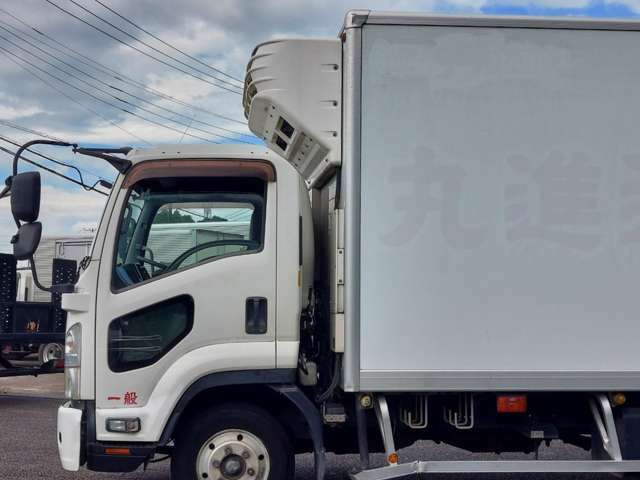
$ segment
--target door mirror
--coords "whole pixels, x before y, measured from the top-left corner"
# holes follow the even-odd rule
[[[13,176],[11,180],[11,210],[15,220],[29,223],[34,222],[38,219],[40,206],[41,188],[40,172],[25,172]]]
[[[40,242],[42,231],[42,226],[40,222],[35,222],[31,223],[26,223],[21,226],[20,227],[16,235],[12,238],[13,250],[14,257],[18,260],[27,260],[31,258],[37,249]]]

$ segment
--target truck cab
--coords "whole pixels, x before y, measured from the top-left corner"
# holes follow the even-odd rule
[[[73,292],[63,295],[63,306],[68,312],[66,395],[71,401],[60,409],[58,442],[64,467],[75,471],[85,460],[89,469],[125,471],[135,469],[155,451],[174,441],[180,430],[174,427],[209,397],[216,396],[215,401],[242,402],[242,384],[294,384],[298,359],[301,313],[308,307],[313,275],[313,239],[310,204],[306,186],[294,169],[280,157],[260,146],[177,146],[134,150],[127,155],[132,167],[118,178],[105,208],[90,256]],[[236,438],[233,448],[262,449],[254,442],[247,446]],[[227,389],[226,397],[211,390],[216,384]],[[224,460],[224,449],[209,451]],[[265,459],[256,466],[265,469],[268,453],[262,452]]]

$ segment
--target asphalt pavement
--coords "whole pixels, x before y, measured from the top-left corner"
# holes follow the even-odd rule
[[[61,376],[46,376],[33,379],[0,379],[0,402],[0,480],[46,479],[51,480],[93,479],[114,480],[169,480],[169,466],[167,461],[150,465],[147,471],[139,471],[123,474],[110,474],[90,472],[85,470],[75,473],[63,471],[59,463],[55,436],[56,428],[56,411],[61,402]],[[482,454],[469,454],[459,449],[430,442],[421,442],[400,452],[401,461],[409,461],[418,459],[451,460],[480,459],[531,459],[531,456],[508,454],[499,456]],[[436,480],[480,479],[493,480],[571,480],[612,480],[616,477],[608,475],[530,475],[440,475],[427,477]],[[354,455],[336,456],[329,453],[327,480],[345,479],[348,473],[358,468],[358,457]],[[540,449],[540,459],[588,459],[588,453],[555,441],[550,448]],[[296,480],[314,480],[312,455],[299,455],[296,462]],[[382,455],[373,455],[373,464],[382,465],[383,459]]]

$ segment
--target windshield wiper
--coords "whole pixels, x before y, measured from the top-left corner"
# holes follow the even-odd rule
[[[120,154],[127,155],[132,149],[131,147],[111,148],[96,148],[78,147],[77,145],[73,145],[73,152],[89,156],[100,158],[105,160],[109,163],[121,173],[123,174],[127,172],[133,163],[129,160],[111,155],[112,154]]]

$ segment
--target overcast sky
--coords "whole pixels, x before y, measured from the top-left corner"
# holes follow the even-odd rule
[[[22,142],[38,136],[7,126],[7,122],[77,143],[121,146],[179,142],[230,141],[254,141],[243,123],[241,100],[235,78],[242,79],[245,65],[255,44],[277,36],[337,36],[346,10],[365,6],[372,9],[488,14],[569,15],[599,17],[629,17],[640,15],[640,0],[542,0],[536,1],[514,0],[372,0],[365,2],[330,0],[51,0],[3,0],[0,5],[0,147],[11,150],[16,148],[5,140]],[[43,172],[43,198],[41,218],[45,235],[83,232],[97,222],[105,198]],[[98,177],[113,178],[115,173],[99,161],[70,155],[66,151],[40,148],[40,152],[71,162],[83,169],[86,183],[94,183]],[[9,238],[15,231],[9,212],[7,199],[0,202],[0,251],[9,251]],[[0,150],[0,176],[7,177],[10,157]],[[30,154],[33,159],[75,178],[76,173]],[[85,24],[83,20],[135,47],[138,51]],[[160,38],[163,44],[121,18],[118,14]],[[170,44],[204,63],[198,63],[165,45]],[[174,68],[146,56],[141,51],[172,64]],[[170,60],[160,52],[168,53],[183,64]],[[132,37],[149,44],[155,51]],[[216,72],[205,63],[228,75]],[[108,25],[96,16],[114,24]],[[178,70],[191,71],[191,76]],[[81,57],[66,48],[73,48]]]

